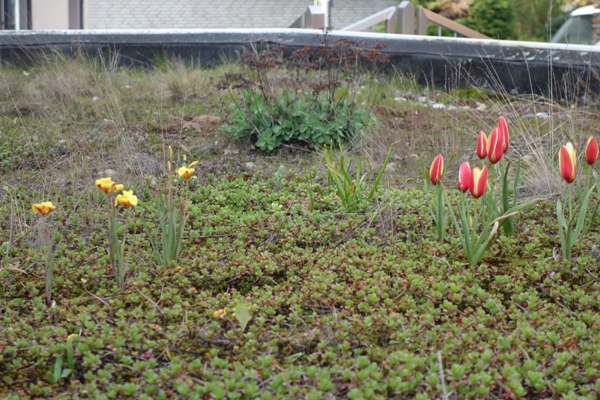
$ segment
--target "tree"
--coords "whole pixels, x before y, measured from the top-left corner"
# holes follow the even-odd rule
[[[471,17],[465,19],[461,22],[468,27],[495,39],[511,39],[516,37],[514,30],[515,14],[512,0],[474,0],[470,10]]]
[[[565,20],[568,15],[564,10],[565,0],[538,0],[518,1],[514,1],[516,19],[515,24],[516,35],[520,40],[549,41],[555,31]]]

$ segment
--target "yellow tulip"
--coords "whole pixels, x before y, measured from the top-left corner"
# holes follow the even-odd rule
[[[115,201],[115,205],[116,207],[119,203],[120,204],[126,209],[131,207],[137,205],[138,201],[137,196],[133,195],[133,190],[129,190],[131,191],[123,191],[123,193],[116,196]]]
[[[102,178],[95,181],[95,184],[97,188],[101,190],[107,194],[114,192],[116,192],[123,189],[123,185],[118,185],[113,181],[112,181],[111,177],[107,177],[109,178]]]
[[[35,213],[39,213],[43,216],[44,216],[53,211],[57,209],[56,208],[51,202],[44,202],[40,203],[34,204],[32,206],[32,211]]]
[[[187,166],[183,166],[177,169],[176,171],[178,175],[187,180],[188,179],[194,174],[195,170],[194,168],[190,168],[192,167],[197,164],[198,164],[198,161],[194,161],[186,167]]]

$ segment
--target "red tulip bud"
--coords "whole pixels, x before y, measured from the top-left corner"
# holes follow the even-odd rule
[[[441,182],[443,171],[443,158],[442,154],[438,154],[434,160],[433,161],[430,168],[430,177],[431,183],[435,185]]]
[[[501,138],[502,138],[502,145],[503,153],[506,153],[509,143],[509,135],[508,126],[506,120],[504,116],[501,116],[498,121],[497,127]]]
[[[487,152],[488,140],[486,134],[482,131],[480,131],[478,135],[477,142],[477,155],[479,159],[485,159],[487,156]]]
[[[471,176],[471,170],[469,162],[463,162],[460,167],[459,172],[458,190],[462,191],[463,193],[468,191],[470,186]]]
[[[471,173],[470,188],[470,192],[472,196],[476,199],[480,197],[485,193],[487,185],[488,171],[487,165],[482,168],[484,169],[479,169],[478,167],[474,167]]]
[[[502,157],[504,152],[503,147],[503,140],[498,129],[494,128],[490,134],[488,141],[487,151],[489,160],[492,164],[496,164]]]
[[[598,143],[594,137],[590,136],[587,143],[585,153],[585,157],[586,161],[589,165],[593,165],[597,160],[599,155],[599,148]]]
[[[576,176],[576,154],[573,146],[570,142],[565,146],[561,146],[559,154],[559,165],[561,173],[566,182],[570,184],[575,180]]]

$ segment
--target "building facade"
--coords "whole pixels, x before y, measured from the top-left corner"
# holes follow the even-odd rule
[[[0,0],[5,16],[2,29],[180,29],[212,29],[235,28],[253,29],[268,28],[288,28],[310,6],[323,0],[137,0]],[[330,0],[332,4],[331,13],[331,24],[334,29],[340,29],[388,7],[399,4],[397,0]]]

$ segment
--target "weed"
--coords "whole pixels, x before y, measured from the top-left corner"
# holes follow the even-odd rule
[[[328,183],[329,189],[335,192],[346,212],[355,212],[364,210],[375,197],[385,170],[391,155],[391,149],[389,152],[374,181],[369,188],[366,181],[368,173],[363,173],[363,164],[365,160],[369,168],[368,172],[372,172],[368,159],[360,159],[354,173],[350,173],[351,167],[351,163],[345,159],[343,154],[337,162],[334,158],[333,149],[333,144],[324,148],[324,156],[328,171]]]
[[[248,69],[247,74],[231,73],[226,74],[216,88],[229,91],[232,113],[230,121],[221,128],[236,139],[251,139],[256,147],[270,152],[284,145],[299,142],[317,146],[332,142],[338,145],[348,142],[371,125],[372,117],[369,111],[358,106],[349,94],[353,89],[344,81],[343,74],[357,76],[367,68],[375,71],[389,60],[381,53],[378,45],[364,51],[352,41],[342,40],[331,43],[326,33],[320,46],[306,46],[292,54],[290,66],[295,69],[296,78],[290,88],[273,77],[284,65],[282,56],[285,46],[279,46],[263,51],[257,50],[243,54],[242,62]]]

